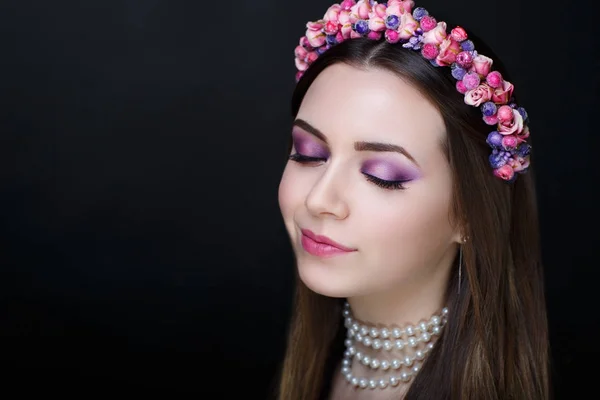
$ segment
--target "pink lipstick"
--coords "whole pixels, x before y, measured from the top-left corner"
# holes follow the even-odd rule
[[[303,248],[310,254],[321,257],[330,257],[350,253],[357,250],[342,245],[325,236],[318,235],[307,229],[302,229],[302,239],[301,239]]]

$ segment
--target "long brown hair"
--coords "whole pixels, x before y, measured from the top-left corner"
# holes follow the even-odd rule
[[[532,168],[510,185],[493,176],[488,161],[490,149],[485,139],[491,128],[483,122],[481,111],[465,104],[461,95],[457,93],[449,68],[435,68],[417,52],[401,49],[384,41],[377,42],[369,39],[353,39],[334,46],[315,61],[297,84],[292,101],[292,116],[296,115],[306,91],[319,73],[332,64],[343,63],[359,68],[377,68],[391,71],[418,88],[437,108],[444,118],[447,134],[444,149],[452,170],[454,183],[452,211],[454,222],[462,225],[469,240],[463,247],[462,287],[458,294],[458,262],[454,265],[446,293],[449,310],[448,322],[438,342],[410,386],[406,399],[549,399],[548,354],[548,336],[539,238],[537,208]],[[341,301],[314,293],[297,278],[294,306],[287,347],[279,384],[279,400],[311,400],[321,398],[328,389],[333,367],[343,354],[339,349],[341,326]],[[478,50],[494,59],[494,68],[509,80],[506,71],[485,45],[471,35]]]

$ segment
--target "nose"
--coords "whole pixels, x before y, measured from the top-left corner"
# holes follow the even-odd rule
[[[316,217],[332,217],[336,219],[345,219],[349,213],[349,208],[345,196],[347,192],[348,181],[340,171],[330,167],[318,178],[305,200],[305,205],[310,213]]]

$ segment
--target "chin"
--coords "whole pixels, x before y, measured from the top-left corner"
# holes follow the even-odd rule
[[[325,296],[335,298],[345,298],[351,296],[355,293],[357,288],[353,287],[351,283],[347,281],[349,277],[347,273],[340,272],[335,266],[329,265],[324,265],[318,262],[311,263],[304,261],[297,263],[298,272],[300,280],[311,290],[316,293]]]

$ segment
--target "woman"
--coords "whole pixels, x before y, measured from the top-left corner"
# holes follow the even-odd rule
[[[545,399],[549,397],[546,316],[533,177],[529,166],[531,142],[526,111],[516,103],[513,85],[490,51],[459,26],[451,29],[411,1],[378,2],[346,0],[329,8],[322,20],[311,22],[295,53],[299,79],[292,102],[294,120],[290,155],[279,186],[279,206],[295,252],[298,273],[296,299],[279,391],[279,399]]]

